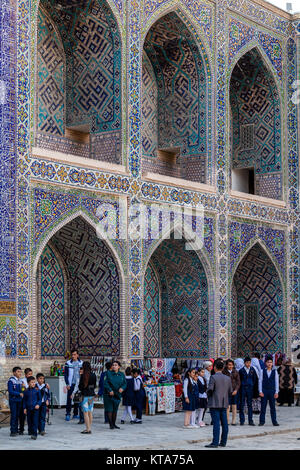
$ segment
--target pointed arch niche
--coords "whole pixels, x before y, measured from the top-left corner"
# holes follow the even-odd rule
[[[234,275],[231,290],[231,333],[232,341],[231,349],[233,357],[244,357],[255,352],[266,353],[273,353],[284,350],[284,314],[283,310],[284,306],[283,289],[279,275],[274,264],[260,243],[256,243],[245,255],[239,264]]]
[[[271,72],[258,48],[254,47],[240,58],[233,69],[230,81],[231,133],[231,185],[233,190],[280,200],[283,196],[283,174],[281,150],[281,115],[279,95],[276,83]]]
[[[40,357],[49,357],[64,356],[65,349],[78,348],[82,356],[89,357],[94,355],[107,356],[120,356],[121,332],[120,308],[121,302],[120,298],[121,274],[113,254],[105,242],[99,239],[94,228],[83,217],[74,218],[55,233],[44,248],[39,260],[37,272],[37,284],[38,309],[37,316],[39,317],[38,334],[41,340]]]
[[[116,18],[105,0],[93,0],[78,2],[47,0],[40,0],[37,18],[37,46],[35,136],[35,146],[41,148],[117,164],[121,164],[122,118],[121,95],[122,91],[121,74],[121,39]]]
[[[175,239],[173,234],[170,239],[163,240],[153,253],[146,268],[144,280],[144,344],[145,356],[154,357],[203,358],[208,357],[209,351],[209,289],[205,270],[196,252],[185,250],[185,240]]]
[[[207,182],[208,139],[208,105],[209,97],[207,73],[207,62],[200,51],[204,50],[203,46],[195,41],[194,37],[177,13],[173,11],[163,16],[154,23],[146,35],[143,50],[142,79],[142,147],[143,157],[142,162],[144,174],[151,172],[203,183]]]

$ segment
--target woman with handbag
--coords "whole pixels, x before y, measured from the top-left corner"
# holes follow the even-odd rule
[[[123,392],[127,386],[125,375],[119,370],[121,365],[119,361],[113,361],[111,370],[108,370],[104,379],[104,407],[109,421],[110,429],[120,429],[116,424],[117,413]]]
[[[79,389],[82,395],[82,400],[81,405],[84,416],[84,421],[86,426],[85,430],[80,433],[85,434],[91,434],[92,416],[93,411],[94,401],[96,382],[96,375],[91,371],[91,367],[90,362],[85,361],[83,364],[83,371],[80,377],[79,385]]]

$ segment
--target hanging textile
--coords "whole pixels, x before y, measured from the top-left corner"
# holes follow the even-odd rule
[[[175,412],[175,387],[173,386],[166,386],[162,388],[165,388],[166,399],[166,403],[165,412],[167,413],[171,413]]]
[[[172,369],[175,363],[176,359],[171,358],[167,358],[166,360],[165,358],[166,364],[166,373],[167,375],[172,374]]]
[[[162,386],[158,387],[157,388],[157,410],[158,412],[165,411],[166,407],[166,387]]]
[[[145,387],[146,397],[147,395],[148,401],[149,415],[155,415],[156,410],[157,396],[157,387]]]
[[[156,382],[158,382],[160,378],[161,377],[166,375],[166,359],[153,359],[151,360],[152,364],[152,368],[153,374],[152,374]]]
[[[183,386],[180,382],[180,384],[175,384],[175,411],[182,411],[183,407],[182,396],[183,390]]]

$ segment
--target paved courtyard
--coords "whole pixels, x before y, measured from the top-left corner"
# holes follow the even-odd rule
[[[83,435],[79,432],[84,429],[84,425],[79,425],[76,419],[65,423],[65,409],[55,409],[51,421],[52,425],[46,425],[47,435],[43,437],[39,436],[35,442],[26,434],[12,439],[9,435],[9,427],[1,427],[0,432],[0,450],[69,450],[73,449],[92,450],[118,450],[149,449],[166,450],[171,449],[194,450],[208,450],[203,446],[211,441],[212,433],[212,426],[208,425],[206,427],[193,430],[183,430],[183,413],[165,414],[160,414],[153,416],[144,416],[142,425],[120,425],[121,430],[111,430],[104,423],[104,410],[100,408],[94,408],[94,420],[91,435]],[[277,407],[277,414],[280,427],[273,427],[270,423],[270,416],[267,412],[266,423],[265,427],[243,425],[245,426],[230,426],[228,444],[225,450],[254,450],[262,449],[269,450],[273,449],[282,450],[300,450],[300,443],[297,439],[300,435],[300,407]],[[206,423],[210,423],[210,417],[208,413],[205,419]],[[118,424],[120,421],[122,407],[118,415]],[[253,416],[258,425],[258,415]]]

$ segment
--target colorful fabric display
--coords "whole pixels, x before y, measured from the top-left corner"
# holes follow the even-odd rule
[[[166,386],[162,388],[165,388],[166,399],[166,403],[165,412],[167,413],[171,413],[175,412],[175,386]]]
[[[175,363],[176,359],[171,358],[167,358],[166,360],[165,358],[166,364],[166,373],[167,377],[168,375],[172,375],[172,369]]]
[[[183,390],[183,386],[181,383],[175,385],[175,411],[182,411],[183,407],[182,396]]]
[[[148,399],[149,415],[155,415],[156,410],[157,396],[157,387],[145,387],[145,389],[146,395]]]
[[[166,359],[151,359],[153,374],[153,376],[156,382],[158,382],[159,378],[166,375]]]
[[[158,387],[157,388],[157,410],[158,412],[165,411],[166,407],[166,388],[168,388],[164,386],[160,386]]]

